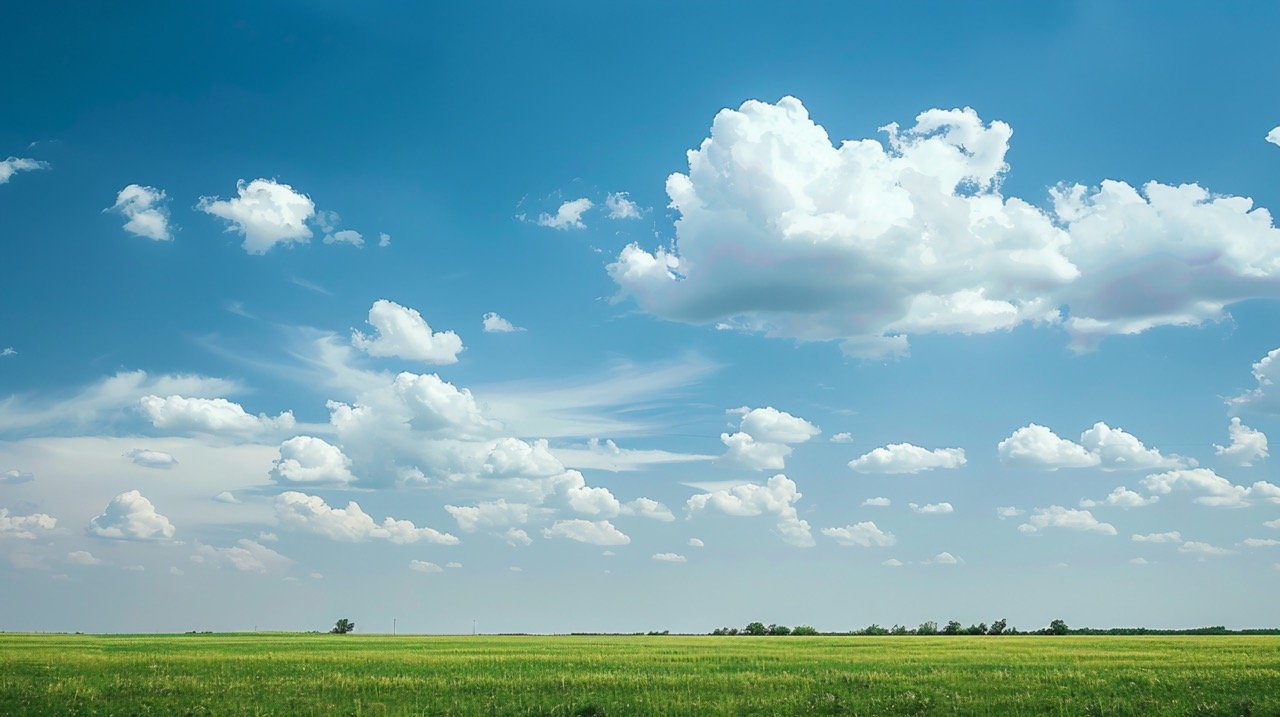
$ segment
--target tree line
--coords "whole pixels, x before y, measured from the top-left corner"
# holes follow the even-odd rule
[[[822,632],[808,625],[801,625],[793,628],[783,625],[752,622],[742,628],[730,627],[717,628],[709,634],[719,636],[802,636],[825,635],[892,636],[918,635],[922,636],[997,635],[1271,635],[1280,634],[1280,629],[1274,628],[1230,630],[1222,626],[1214,626],[1184,629],[1166,629],[1135,627],[1098,629],[1085,627],[1072,628],[1062,619],[1054,619],[1046,627],[1021,632],[1002,618],[989,624],[984,622],[965,626],[954,619],[941,626],[936,621],[926,621],[913,628],[896,624],[891,627],[884,627],[874,623],[864,628],[845,632]]]

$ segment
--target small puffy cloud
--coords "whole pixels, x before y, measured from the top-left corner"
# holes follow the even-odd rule
[[[224,564],[238,571],[265,574],[286,568],[294,562],[277,552],[249,539],[239,539],[233,547],[221,548],[201,544],[197,548],[197,556],[205,558],[216,564]]]
[[[1280,518],[1275,520],[1267,521],[1263,523],[1264,527],[1275,529],[1280,529]]]
[[[434,332],[417,310],[403,306],[388,300],[382,299],[374,302],[368,314],[368,322],[376,331],[376,337],[370,338],[358,330],[353,332],[351,341],[355,347],[374,357],[390,357],[441,365],[456,363],[463,346],[461,339],[452,331]]]
[[[1215,454],[1227,462],[1242,467],[1250,467],[1256,462],[1268,458],[1268,442],[1265,434],[1242,424],[1240,418],[1233,417],[1228,428],[1231,445],[1225,446],[1214,444]]]
[[[776,530],[785,542],[801,547],[811,547],[814,543],[809,523],[799,518],[795,505],[802,496],[795,483],[784,475],[778,474],[769,479],[765,485],[743,484],[692,496],[686,502],[686,510],[691,514],[711,509],[733,516],[749,517],[769,514],[777,517]]]
[[[883,497],[872,497],[874,498],[869,498],[863,501],[861,505],[865,507],[887,507],[891,505],[890,499]]]
[[[288,491],[277,496],[275,504],[276,515],[284,526],[324,536],[335,541],[358,542],[373,539],[385,540],[397,544],[409,544],[421,541],[444,545],[455,545],[460,542],[455,536],[428,528],[418,528],[412,522],[388,517],[378,524],[353,501],[344,508],[331,508],[322,498],[293,491]]]
[[[241,502],[235,497],[235,495],[228,491],[223,491],[213,496],[213,501],[225,504],[237,504]]]
[[[558,520],[549,528],[543,530],[543,536],[548,539],[555,538],[562,538],[594,545],[625,545],[631,542],[630,538],[615,527],[607,520],[591,521],[580,519]]]
[[[11,346],[0,349],[0,358],[9,358],[18,355],[18,352]]]
[[[1002,520],[1018,517],[1024,514],[1026,511],[1013,506],[1002,506],[996,508],[997,517]]]
[[[1265,140],[1270,143],[1280,146],[1280,125],[1279,127],[1274,128],[1266,135]]]
[[[34,474],[13,469],[0,472],[0,485],[13,485],[25,483],[34,480]]]
[[[678,563],[683,563],[687,562],[687,558],[681,554],[666,552],[668,553],[658,553],[653,555],[652,559],[659,562]]]
[[[641,211],[637,204],[630,199],[627,192],[608,193],[605,202],[605,206],[608,211],[608,218],[615,220],[641,219]]]
[[[593,202],[586,198],[579,198],[574,200],[566,201],[560,205],[554,216],[546,213],[541,213],[535,222],[540,226],[547,227],[559,230],[578,229],[585,229],[586,225],[581,220],[583,214],[594,206]]]
[[[852,443],[853,439],[852,434],[848,432],[840,432],[831,436],[829,440],[832,443],[843,444]]]
[[[1116,507],[1128,509],[1147,506],[1159,501],[1159,496],[1144,497],[1139,494],[1121,486],[1116,488],[1105,498],[1101,500],[1082,499],[1079,504],[1081,508],[1107,507]]]
[[[27,540],[32,540],[36,538],[36,530],[52,530],[56,528],[57,519],[47,514],[39,513],[24,516],[16,515],[11,515],[7,509],[0,507],[0,538],[13,538]]]
[[[897,474],[912,474],[935,469],[956,469],[966,464],[965,451],[959,448],[946,448],[931,450],[907,443],[900,443],[877,448],[848,463],[850,468],[856,471],[866,473]]]
[[[1247,538],[1242,541],[1241,546],[1249,548],[1266,548],[1280,546],[1280,540],[1268,538],[1264,539],[1254,538]]]
[[[776,470],[785,467],[785,460],[792,452],[791,445],[806,442],[821,432],[818,427],[803,419],[771,407],[750,409],[744,406],[727,412],[731,415],[740,415],[739,431],[733,434],[721,433],[721,440],[728,448],[726,455],[727,459],[757,470]]]
[[[508,529],[503,535],[506,542],[513,547],[529,546],[532,542],[532,538],[522,529],[512,527]]]
[[[499,529],[514,525],[525,524],[530,520],[531,506],[520,503],[509,503],[504,498],[495,501],[481,502],[474,506],[462,506],[446,505],[445,510],[456,520],[459,530],[466,532],[474,532],[480,528],[491,529]]]
[[[249,435],[266,432],[291,430],[296,424],[292,412],[286,411],[273,418],[263,414],[256,416],[248,414],[241,405],[222,398],[189,398],[178,395],[163,397],[156,395],[145,395],[139,401],[139,407],[145,417],[158,429],[216,434]]]
[[[1146,476],[1141,483],[1152,494],[1167,495],[1177,489],[1185,489],[1200,494],[1194,502],[1207,506],[1236,508],[1250,506],[1255,499],[1280,504],[1280,487],[1265,481],[1258,481],[1248,487],[1233,484],[1210,469],[1198,468],[1186,470],[1177,470]]]
[[[573,470],[565,472],[557,481],[563,488],[569,507],[576,512],[593,517],[613,517],[622,513],[622,505],[608,488],[587,486],[580,472]]]
[[[137,465],[150,468],[164,469],[171,468],[179,463],[170,453],[143,448],[133,448],[123,453],[124,457]]]
[[[67,562],[77,565],[84,566],[97,566],[102,564],[102,561],[87,551],[80,550],[69,552],[66,557]]]
[[[880,565],[893,568],[902,567],[906,564],[900,560],[895,558],[890,558],[882,562]]]
[[[1233,554],[1232,550],[1215,546],[1205,542],[1187,541],[1182,544],[1177,550],[1181,553],[1192,555],[1199,557],[1218,557]]]
[[[1128,562],[1132,565],[1139,566],[1145,566],[1150,563],[1145,558],[1139,557],[1130,559]]]
[[[1084,447],[1069,440],[1060,438],[1047,427],[1032,423],[1015,431],[1007,438],[999,442],[997,449],[1001,460],[1011,465],[1039,468],[1047,470],[1056,470],[1060,468],[1069,468],[1097,466],[1101,460],[1099,456],[1090,452]]]
[[[1026,522],[1018,526],[1019,533],[1033,534],[1049,528],[1058,528],[1089,532],[1096,532],[1108,535],[1116,535],[1117,531],[1112,525],[1098,521],[1088,510],[1071,509],[1056,505],[1046,508],[1035,509]]]
[[[522,332],[526,329],[514,325],[508,320],[504,318],[495,312],[489,312],[483,315],[483,331],[487,333],[507,333]]]
[[[896,544],[896,539],[893,534],[882,530],[873,521],[865,521],[843,527],[825,528],[820,531],[823,535],[832,538],[842,545],[869,547],[887,547]]]
[[[444,569],[435,563],[414,559],[416,560],[411,560],[409,565],[410,569],[416,572],[427,573],[439,573],[444,571]]]
[[[380,233],[379,238],[378,247],[384,248],[390,246],[392,238],[389,234],[385,233]]]
[[[698,538],[690,538],[687,543],[688,547],[703,548],[705,545],[704,541]]]
[[[948,552],[944,551],[939,553],[929,560],[924,561],[925,564],[942,565],[951,566],[956,565],[961,561],[957,557]]]
[[[8,183],[15,174],[22,171],[31,171],[36,170],[49,169],[50,165],[46,162],[27,158],[19,158],[11,156],[0,162],[0,184]]]
[[[116,496],[110,501],[101,514],[92,519],[86,531],[91,535],[109,539],[145,541],[152,540],[167,540],[173,537],[175,529],[169,519],[157,512],[153,504],[137,490],[130,490]]]
[[[1092,453],[1099,456],[1101,467],[1105,470],[1143,470],[1165,468],[1178,468],[1195,467],[1196,461],[1175,455],[1163,456],[1156,448],[1148,449],[1139,439],[1119,428],[1112,428],[1103,422],[1098,422],[1092,427],[1081,434],[1081,444]]]
[[[340,230],[324,236],[323,243],[328,244],[348,244],[361,249],[364,245],[364,238],[357,230],[347,230]]]
[[[173,239],[169,227],[169,212],[164,204],[166,195],[164,191],[152,187],[130,184],[118,192],[115,204],[109,209],[123,215],[128,220],[123,228],[134,235],[158,241],[167,241]]]
[[[1144,543],[1176,543],[1182,541],[1182,537],[1179,531],[1170,531],[1166,532],[1143,534],[1135,534],[1131,536],[1132,541]]]
[[[624,515],[647,518],[664,522],[673,522],[675,518],[671,510],[663,503],[647,498],[641,497],[623,504],[621,513]]]
[[[1273,414],[1280,413],[1280,395],[1277,388],[1277,381],[1280,381],[1280,347],[1273,350],[1252,365],[1252,373],[1257,385],[1241,394],[1227,399],[1226,403],[1234,413],[1247,409]]]
[[[948,502],[940,502],[942,503],[928,504],[921,505],[916,503],[909,503],[909,507],[913,512],[924,515],[949,514],[954,512],[953,506]]]
[[[290,185],[262,178],[246,183],[243,179],[237,182],[237,197],[226,200],[202,196],[196,209],[228,221],[227,231],[234,231],[244,236],[243,248],[250,254],[261,255],[277,245],[287,245],[295,242],[306,243],[313,234],[306,224],[315,214],[315,205],[309,197],[294,190]]]
[[[345,484],[353,482],[355,478],[351,471],[351,461],[338,447],[330,444],[322,439],[310,436],[297,436],[284,441],[279,448],[279,457],[273,462],[269,475],[274,482],[284,485],[304,485]]]
[[[449,562],[444,566],[449,569],[459,569],[463,567],[463,564],[459,562]]]

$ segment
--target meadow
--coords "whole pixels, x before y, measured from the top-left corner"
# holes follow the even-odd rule
[[[27,635],[0,635],[0,713],[11,715],[218,715],[790,715],[795,714],[1280,715],[1280,637],[680,637],[443,637],[269,634],[138,636]]]

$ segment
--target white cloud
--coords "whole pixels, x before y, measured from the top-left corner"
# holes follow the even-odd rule
[[[1280,540],[1273,539],[1269,538],[1265,539],[1253,538],[1246,538],[1241,543],[1242,546],[1250,548],[1264,548],[1280,546]]]
[[[1101,460],[1098,455],[1090,452],[1082,446],[1073,442],[1059,437],[1047,427],[1032,423],[1015,431],[1007,438],[999,442],[997,448],[999,456],[1002,461],[1011,465],[1038,468],[1052,471],[1061,468],[1069,468],[1097,466]]]
[[[877,448],[850,462],[849,467],[858,472],[892,474],[912,474],[935,469],[954,469],[965,465],[966,461],[964,450],[959,448],[946,448],[931,450],[907,443],[900,443]]]
[[[167,241],[173,239],[169,227],[169,211],[164,205],[166,195],[164,191],[152,187],[131,184],[121,189],[111,210],[119,213],[128,220],[123,228],[134,235],[158,241]]]
[[[1203,542],[1187,541],[1182,544],[1177,550],[1181,553],[1204,557],[1218,557],[1233,554],[1232,550],[1211,545]]]
[[[459,530],[466,532],[474,532],[480,528],[497,529],[528,522],[530,518],[531,506],[520,503],[508,503],[504,498],[494,501],[481,502],[474,506],[462,506],[446,505],[445,509],[457,522]]]
[[[997,517],[1001,520],[1022,516],[1025,512],[1025,511],[1016,507],[1010,506],[996,507]]]
[[[906,564],[901,561],[895,558],[891,558],[881,562],[881,566],[891,567],[895,568],[904,566]]]
[[[273,462],[269,475],[274,482],[284,485],[302,485],[345,484],[355,481],[355,477],[351,472],[351,461],[340,449],[319,438],[308,436],[297,436],[284,441],[279,448],[279,457]]]
[[[315,205],[309,197],[296,191],[289,185],[262,178],[246,183],[243,179],[237,182],[237,197],[226,200],[202,196],[196,209],[228,221],[228,230],[244,235],[243,247],[249,254],[262,255],[278,244],[285,245],[296,242],[306,243],[313,234],[306,224],[315,214]]]
[[[449,562],[444,566],[449,569],[459,569],[463,567],[463,564],[459,562]]]
[[[569,507],[576,512],[589,516],[609,518],[619,515],[622,511],[622,505],[608,488],[587,486],[580,472],[571,470],[566,472],[561,479],[561,484],[566,486],[565,493]]]
[[[168,453],[144,448],[132,448],[124,453],[124,457],[128,459],[135,464],[148,468],[167,469],[176,466],[178,462],[175,457]]]
[[[961,561],[957,557],[948,552],[944,551],[939,553],[929,560],[925,561],[925,564],[948,565],[956,565]]]
[[[641,219],[641,212],[637,204],[631,200],[627,192],[608,193],[605,202],[605,206],[608,211],[608,218],[616,220],[635,219]]]
[[[702,548],[705,546],[705,542],[698,538],[690,538],[687,543],[689,547]]]
[[[100,419],[128,408],[137,406],[140,399],[151,394],[180,394],[188,396],[205,397],[233,394],[243,390],[239,383],[233,381],[196,375],[168,374],[153,376],[144,371],[127,371],[104,378],[82,389],[68,398],[38,401],[16,396],[0,400],[0,431],[36,430],[67,426],[83,430]]]
[[[158,513],[152,503],[137,490],[131,490],[118,495],[110,501],[101,514],[93,518],[87,530],[89,534],[104,538],[126,540],[167,540],[173,537],[175,529],[169,519]]]
[[[2,349],[0,349],[0,358],[7,358],[12,357],[18,355],[18,352],[13,347],[9,346]]]
[[[1116,488],[1105,498],[1101,500],[1082,499],[1079,504],[1082,508],[1105,507],[1136,508],[1150,505],[1159,501],[1159,496],[1143,497],[1139,494],[1121,486]]]
[[[57,519],[47,514],[39,513],[22,516],[9,514],[8,509],[0,508],[0,538],[14,538],[26,540],[32,540],[36,538],[35,530],[52,530],[56,528]]]
[[[1097,532],[1107,535],[1116,535],[1117,531],[1111,524],[1100,522],[1087,510],[1070,509],[1056,505],[1046,508],[1038,508],[1033,511],[1027,522],[1018,526],[1019,533],[1032,534],[1048,528],[1059,528],[1090,532]]]
[[[241,502],[236,498],[234,494],[228,491],[223,491],[213,496],[212,500],[219,503],[235,505]]]
[[[865,521],[843,527],[831,528],[825,528],[820,531],[823,535],[834,539],[842,545],[856,545],[864,547],[886,547],[896,544],[896,539],[893,534],[882,530],[873,522]]]
[[[27,158],[19,158],[11,156],[0,162],[0,184],[8,183],[14,174],[21,171],[28,171],[45,169],[49,169],[50,165],[46,162]]]
[[[1280,378],[1280,348],[1273,350],[1252,365],[1252,375],[1257,383],[1256,387],[1236,396],[1227,399],[1226,403],[1233,412],[1250,409],[1268,413],[1280,413],[1280,395],[1276,390],[1277,382]]]
[[[841,432],[833,435],[829,439],[831,443],[845,444],[853,442],[852,434],[848,432]]]
[[[66,561],[76,565],[85,566],[97,566],[102,564],[102,560],[94,556],[88,551],[79,550],[70,552],[66,555]]]
[[[580,519],[558,520],[549,528],[543,530],[543,536],[548,539],[555,538],[563,538],[594,545],[625,545],[631,542],[630,537],[621,532],[607,520],[591,521]]]
[[[1135,534],[1130,537],[1134,542],[1153,543],[1174,543],[1182,541],[1182,537],[1179,531],[1171,531],[1167,532],[1142,534]]]
[[[205,557],[217,564],[226,564],[238,571],[265,574],[285,569],[294,562],[277,552],[250,539],[239,539],[233,547],[221,548],[201,544],[197,546],[197,556]]]
[[[566,201],[560,205],[554,216],[542,212],[536,220],[537,225],[559,230],[576,229],[585,229],[586,225],[581,220],[582,215],[593,207],[594,203],[586,198],[579,198],[574,200]]]
[[[380,233],[379,238],[378,247],[384,248],[390,246],[392,238],[389,234],[385,233]]]
[[[374,357],[391,357],[434,364],[452,364],[457,362],[459,353],[464,349],[461,339],[452,331],[434,332],[417,310],[383,299],[374,302],[368,314],[368,323],[375,328],[377,336],[371,339],[359,331],[354,331],[351,340],[355,347]]]
[[[33,473],[20,471],[16,469],[10,469],[0,473],[0,485],[15,485],[30,482],[35,479]]]
[[[222,398],[189,398],[179,395],[166,396],[147,395],[139,399],[139,408],[154,427],[162,430],[196,432],[215,434],[250,435],[274,431],[285,431],[293,429],[296,424],[293,413],[286,411],[273,418],[263,414],[256,416],[248,414],[241,405]]]
[[[1280,146],[1280,127],[1276,127],[1269,131],[1265,138],[1267,142]]]
[[[757,470],[777,470],[785,467],[785,460],[792,452],[791,444],[804,443],[821,432],[818,427],[803,419],[771,407],[750,409],[744,406],[727,412],[731,415],[740,415],[739,431],[733,434],[721,433],[721,440],[728,448],[726,455],[727,459]]]
[[[387,540],[396,544],[409,544],[423,541],[444,545],[455,545],[460,542],[455,536],[428,528],[418,528],[412,522],[388,517],[379,525],[353,501],[344,508],[331,508],[322,498],[288,490],[276,497],[275,506],[277,516],[285,526],[310,532],[338,541],[357,542],[372,539]]]
[[[1081,434],[1081,444],[1092,453],[1100,457],[1100,466],[1105,470],[1142,470],[1164,468],[1180,468],[1195,467],[1196,461],[1174,455],[1166,457],[1154,448],[1148,449],[1139,439],[1119,428],[1112,428],[1103,422],[1097,422],[1094,426]]]
[[[685,556],[675,553],[658,553],[653,555],[652,559],[659,562],[680,563],[688,562]]]
[[[1275,520],[1267,521],[1263,523],[1264,527],[1276,529],[1280,529],[1280,518]]]
[[[1166,495],[1178,488],[1184,488],[1201,494],[1194,502],[1207,506],[1236,508],[1249,506],[1254,500],[1263,500],[1274,503],[1280,503],[1280,487],[1264,481],[1258,481],[1249,487],[1234,484],[1209,469],[1200,468],[1185,470],[1177,470],[1146,476],[1141,483],[1152,494]]]
[[[803,495],[797,489],[796,484],[784,475],[778,474],[769,479],[766,485],[744,484],[692,496],[687,500],[686,509],[693,514],[710,508],[732,516],[749,517],[770,514],[777,517],[776,530],[785,542],[801,547],[809,547],[814,545],[809,523],[799,518],[795,505]]]
[[[865,507],[887,507],[891,505],[890,499],[883,497],[872,497],[874,498],[869,498],[863,501],[861,505]]]
[[[514,325],[508,320],[504,318],[495,312],[489,312],[483,315],[483,331],[487,333],[507,333],[522,332],[526,329]]]
[[[920,505],[916,503],[909,503],[909,507],[913,512],[924,515],[943,514],[949,514],[954,512],[953,506],[948,502],[940,502],[942,503]]]
[[[439,573],[445,570],[438,565],[431,562],[416,560],[410,560],[410,569],[417,572],[426,573]]]
[[[1139,566],[1145,566],[1150,563],[1145,558],[1139,557],[1130,559],[1128,562],[1132,565]]]
[[[340,230],[324,236],[323,243],[328,244],[339,244],[343,243],[351,245],[358,248],[363,248],[364,244],[364,238],[358,231],[346,229],[348,230]]]
[[[1280,245],[1270,215],[1245,198],[1213,195],[1197,185],[1170,186],[1152,182],[1139,189],[1108,180],[1098,188],[1060,187],[1052,192],[1052,214],[1000,191],[1012,128],[1001,122],[984,123],[973,109],[929,110],[918,115],[913,129],[885,126],[889,147],[874,139],[845,141],[836,146],[795,97],[773,104],[755,101],[717,113],[708,139],[688,155],[689,173],[671,175],[666,184],[672,207],[678,212],[676,249],[627,246],[608,269],[623,296],[662,318],[699,324],[719,324],[802,340],[844,340],[846,353],[873,357],[906,350],[908,333],[986,333],[1030,322],[1057,323],[1064,305],[1071,315],[1064,323],[1077,350],[1091,349],[1102,336],[1138,333],[1157,326],[1193,325],[1222,318],[1225,306],[1244,299],[1277,295]],[[1158,293],[1145,290],[1154,284],[1179,288]]]
[[[532,542],[532,538],[523,529],[515,528],[509,528],[504,534],[504,538],[508,544],[514,547],[529,546]]]
[[[552,454],[567,467],[578,469],[590,469],[614,472],[625,472],[641,470],[649,466],[715,460],[718,456],[701,454],[689,454],[660,450],[627,449],[619,447],[613,440],[607,439],[602,442],[597,438],[590,438],[585,448],[575,447],[551,449]]]
[[[1215,454],[1227,462],[1242,467],[1251,467],[1254,462],[1262,460],[1268,457],[1268,442],[1265,434],[1242,424],[1240,418],[1233,417],[1228,428],[1230,440],[1230,446],[1214,444]]]
[[[622,515],[642,517],[665,522],[673,522],[675,518],[671,510],[663,503],[647,498],[642,497],[629,501],[622,505]]]

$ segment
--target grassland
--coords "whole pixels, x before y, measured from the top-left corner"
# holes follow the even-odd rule
[[[11,715],[351,714],[356,715],[785,715],[799,714],[1280,715],[1280,637],[766,637],[402,637],[256,634],[183,636],[56,636],[0,635],[0,713]]]

